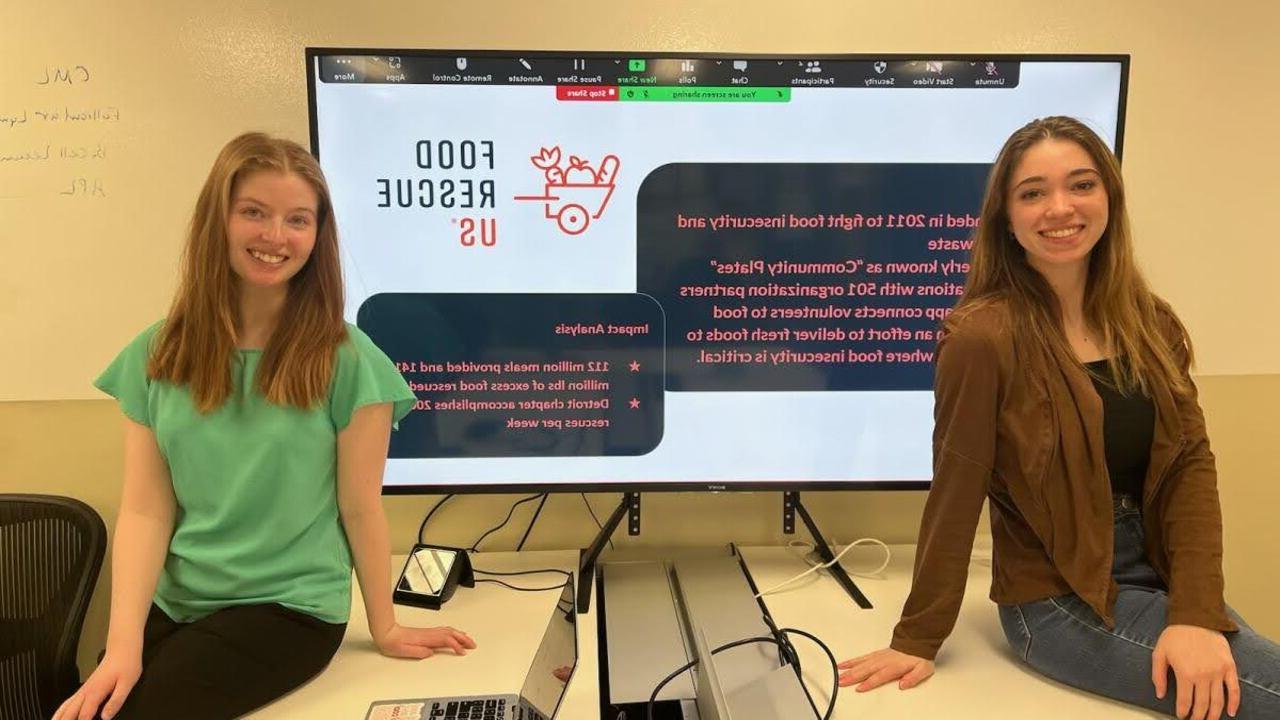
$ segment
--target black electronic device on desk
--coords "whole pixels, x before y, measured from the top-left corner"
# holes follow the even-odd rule
[[[420,544],[415,545],[409,555],[393,593],[393,602],[400,604],[437,610],[452,596],[458,585],[475,587],[475,578],[469,557],[463,549],[441,546]]]

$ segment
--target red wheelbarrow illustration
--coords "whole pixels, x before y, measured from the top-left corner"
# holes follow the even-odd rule
[[[620,162],[616,155],[609,154],[603,158],[597,171],[582,158],[570,155],[567,167],[560,167],[561,153],[559,146],[551,148],[540,148],[540,154],[530,158],[534,165],[543,170],[547,181],[542,195],[514,196],[516,200],[544,202],[544,217],[555,220],[561,231],[569,235],[579,235],[587,229],[592,219],[598,219],[604,211],[613,193]]]

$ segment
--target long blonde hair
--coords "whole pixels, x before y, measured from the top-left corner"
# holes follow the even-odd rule
[[[337,346],[347,338],[343,314],[343,287],[332,204],[327,184],[316,159],[297,143],[259,133],[246,133],[230,141],[219,153],[200,192],[190,224],[182,261],[181,280],[169,313],[158,334],[147,367],[148,377],[188,386],[197,409],[204,414],[220,407],[232,393],[232,366],[240,322],[238,285],[230,264],[226,227],[236,184],[252,173],[266,170],[297,175],[311,185],[318,197],[316,241],[307,263],[290,279],[286,303],[265,349],[256,374],[256,389],[271,403],[309,409],[326,397],[333,371]]]
[[[1080,364],[1065,338],[1059,302],[1044,277],[1028,263],[1025,252],[1010,231],[1008,200],[1012,172],[1028,148],[1049,139],[1073,141],[1088,153],[1096,165],[1108,196],[1109,224],[1090,254],[1083,309],[1085,320],[1102,334],[1102,346],[1110,349],[1108,364],[1119,389],[1127,394],[1139,391],[1148,395],[1156,382],[1179,394],[1189,391],[1173,349],[1161,330],[1172,321],[1182,338],[1190,361],[1191,347],[1183,327],[1167,304],[1150,290],[1134,260],[1123,182],[1117,158],[1094,131],[1074,118],[1058,116],[1037,119],[1019,129],[1007,140],[991,169],[973,245],[971,267],[963,296],[945,325],[948,331],[968,313],[994,302],[1004,301],[1012,310],[1015,339],[1021,348],[1037,349],[1061,363]]]

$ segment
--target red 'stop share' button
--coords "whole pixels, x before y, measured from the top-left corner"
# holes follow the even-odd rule
[[[561,85],[556,87],[557,99],[563,101],[616,101],[618,97],[618,87],[610,86],[584,85],[570,86]]]

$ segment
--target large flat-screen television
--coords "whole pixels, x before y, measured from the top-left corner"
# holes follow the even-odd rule
[[[1128,56],[792,56],[315,48],[306,50],[311,140],[331,186],[342,247],[347,316],[392,357],[418,397],[417,408],[392,436],[385,492],[924,488],[931,477],[932,355],[939,327],[964,287],[969,241],[990,164],[1010,132],[1038,116],[1071,115],[1091,125],[1118,153],[1121,148]]]

